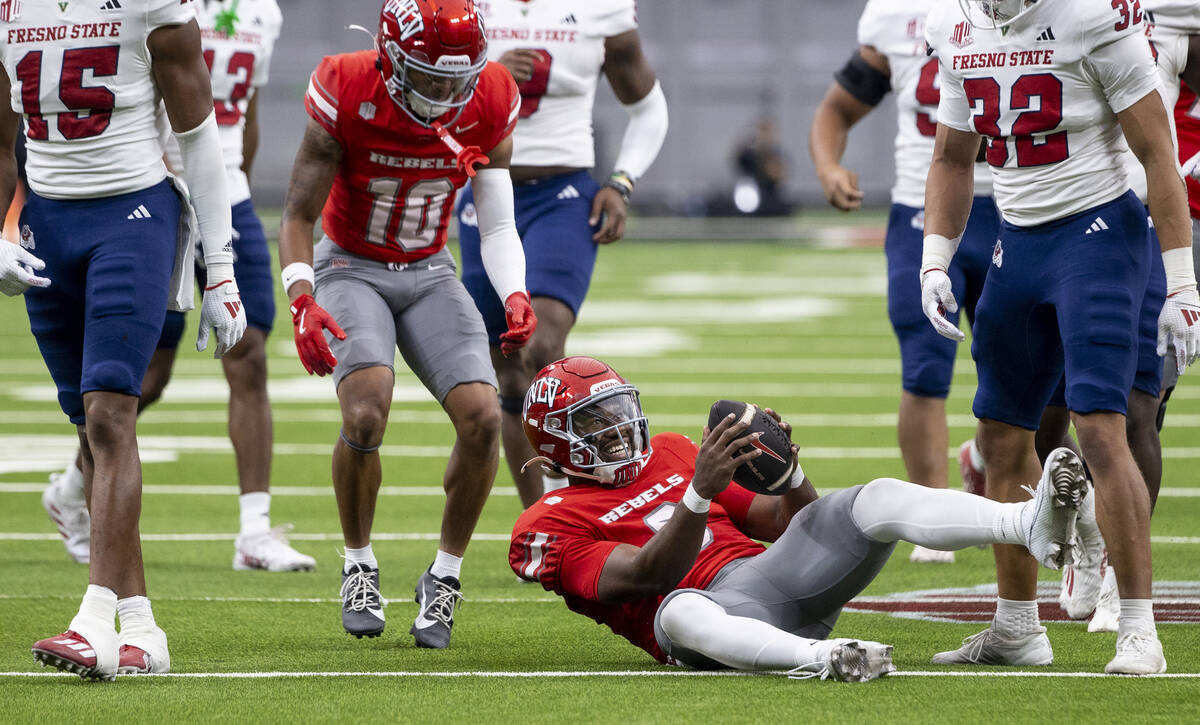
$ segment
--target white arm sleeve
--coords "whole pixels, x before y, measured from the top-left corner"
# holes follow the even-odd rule
[[[230,264],[228,274],[232,278],[232,223],[225,169],[214,111],[195,129],[174,134],[178,142],[182,164],[181,176],[186,180],[198,222],[205,262],[212,278],[214,265]]]
[[[493,286],[503,303],[512,293],[526,291],[525,272],[525,258],[522,244],[515,225],[515,212],[511,178],[508,169],[497,168],[493,169],[483,168],[478,171],[472,182],[480,235],[480,251],[484,268]]]
[[[626,173],[635,182],[646,172],[656,157],[664,141],[668,128],[668,106],[660,84],[656,79],[653,87],[645,97],[624,107],[630,118],[625,130],[614,170]]]

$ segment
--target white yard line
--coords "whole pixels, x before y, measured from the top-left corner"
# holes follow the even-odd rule
[[[195,679],[290,679],[313,678],[511,678],[564,678],[697,677],[701,678],[732,677],[783,676],[782,672],[700,671],[677,668],[651,670],[547,671],[401,671],[345,672],[316,671],[298,672],[281,671],[271,672],[182,672],[131,676],[139,678]],[[1103,678],[1119,678],[1131,676],[1089,672],[997,671],[904,671],[892,673],[886,677],[952,677]],[[11,672],[0,672],[0,678],[78,678],[75,674],[59,672]],[[1140,678],[1167,679],[1200,679],[1200,673],[1166,673],[1159,675],[1145,675]]]

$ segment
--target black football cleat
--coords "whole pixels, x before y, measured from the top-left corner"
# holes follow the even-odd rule
[[[449,645],[455,609],[464,598],[460,590],[461,586],[459,581],[452,577],[438,578],[428,570],[420,577],[415,588],[415,600],[419,606],[419,612],[410,630],[418,647],[441,649]]]
[[[381,636],[385,626],[385,619],[383,608],[387,603],[379,591],[379,569],[359,564],[350,564],[350,572],[343,570],[341,591],[342,605],[342,623],[346,632],[359,638]]]

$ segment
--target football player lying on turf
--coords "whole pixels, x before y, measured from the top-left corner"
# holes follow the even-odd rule
[[[893,671],[890,645],[845,638],[826,640],[845,604],[873,580],[900,539],[941,551],[995,543],[1023,545],[1044,565],[1056,569],[1071,552],[1077,517],[1095,516],[1080,460],[1066,448],[1051,455],[1032,499],[1021,503],[1000,503],[958,491],[935,490],[894,479],[879,479],[819,498],[798,465],[781,495],[760,495],[730,482],[738,468],[765,453],[767,439],[749,431],[751,421],[729,415],[705,431],[699,448],[682,434],[662,433],[651,438],[637,391],[605,363],[586,357],[570,357],[550,364],[537,374],[522,407],[525,431],[544,466],[568,476],[571,486],[547,494],[518,518],[510,541],[510,565],[518,575],[562,596],[569,608],[604,624],[662,662],[702,668],[728,667],[749,670],[789,670],[795,675],[864,682]],[[767,412],[789,436],[791,428],[768,408]],[[774,542],[768,550],[755,540]]]

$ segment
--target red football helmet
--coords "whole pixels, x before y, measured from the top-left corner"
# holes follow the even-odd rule
[[[387,0],[381,10],[380,25],[376,40],[380,68],[390,97],[415,121],[427,127],[452,109],[460,113],[473,94],[478,76],[486,63],[486,41],[482,20],[472,0]]]
[[[589,357],[569,357],[550,364],[539,372],[526,395],[523,410],[523,421],[525,433],[538,456],[531,460],[542,462],[557,472],[594,479],[606,486],[617,487],[628,485],[637,477],[651,452],[647,420],[641,410],[638,391],[605,363]]]

